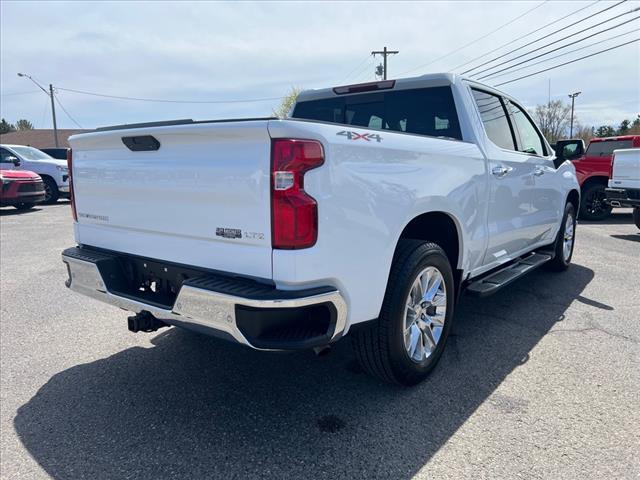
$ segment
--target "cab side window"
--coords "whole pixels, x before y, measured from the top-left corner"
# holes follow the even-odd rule
[[[523,109],[506,98],[505,102],[513,125],[517,139],[517,150],[524,153],[532,154],[542,156],[546,154],[544,143],[539,132],[528,116],[524,113]]]
[[[5,162],[9,161],[5,159],[8,157],[13,156],[13,154],[4,148],[0,148],[0,160],[1,162]]]
[[[509,122],[503,101],[500,97],[480,90],[471,89],[486,132],[490,140],[496,145],[502,148],[512,150],[516,150],[515,141]]]

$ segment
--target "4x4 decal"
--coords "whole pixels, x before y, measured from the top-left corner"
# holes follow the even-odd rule
[[[346,136],[350,140],[357,140],[362,139],[366,141],[375,140],[377,142],[381,142],[382,138],[379,134],[365,133],[360,133],[353,131],[348,131],[339,131],[336,135]]]

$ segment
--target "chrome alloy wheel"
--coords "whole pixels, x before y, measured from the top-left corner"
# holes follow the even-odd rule
[[[404,329],[404,343],[406,351],[411,360],[417,363],[421,362],[432,354],[437,346],[443,331],[447,307],[447,294],[444,279],[441,272],[435,267],[429,266],[418,274],[411,288],[406,301]]]
[[[563,260],[568,261],[572,251],[574,239],[575,226],[575,222],[573,214],[569,213],[567,216],[564,227],[563,244]]]

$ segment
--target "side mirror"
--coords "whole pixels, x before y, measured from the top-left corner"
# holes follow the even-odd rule
[[[5,157],[5,162],[9,163],[13,163],[13,165],[17,167],[20,166],[21,162],[19,158],[14,156],[7,156],[9,157]]]

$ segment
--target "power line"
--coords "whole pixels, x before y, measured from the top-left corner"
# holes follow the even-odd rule
[[[367,58],[367,61],[361,69],[353,76],[353,80],[349,81],[357,83],[357,80],[361,77],[363,72],[365,72],[370,68],[372,68],[372,64],[374,60],[372,56],[370,54]]]
[[[503,65],[513,62],[513,61],[531,54],[558,43],[562,41],[609,22],[620,17],[636,11],[640,9],[640,7],[623,13],[586,28],[544,45],[497,64],[474,73],[473,75],[478,75]],[[639,16],[619,24],[573,42],[562,47],[570,46],[574,44],[603,32],[613,29],[637,19],[640,18]],[[546,53],[550,53],[559,49],[557,48]],[[534,57],[526,61],[531,60],[539,57]]]
[[[532,45],[569,28],[577,24],[594,17],[619,5],[626,2],[628,0],[622,0],[615,4],[577,21],[573,23],[563,27],[535,40],[507,52],[484,63],[462,72],[463,75],[489,64],[506,56],[517,51]],[[613,17],[606,21],[608,21],[618,17]],[[631,13],[631,11],[623,13],[625,14]]]
[[[398,76],[401,76],[414,71],[421,69],[447,57],[464,49],[493,34],[511,24],[550,1],[551,0],[545,0],[540,3],[534,7],[528,10],[504,24],[491,31],[484,35],[474,40],[431,61],[409,70],[400,73]]]
[[[486,76],[480,78],[480,80],[490,77],[500,77],[514,73],[555,59],[564,56],[586,49],[629,34],[635,32],[640,31],[640,28],[610,37],[606,39],[595,42],[551,57],[511,70],[507,72],[501,73],[491,73]]]
[[[513,65],[511,65],[478,78],[481,80],[490,76],[497,74],[526,63],[554,52],[571,46],[593,37],[614,29],[624,25],[640,18],[639,16],[616,25],[579,39],[573,42],[556,48],[527,59]],[[508,63],[512,61],[535,52],[536,50],[532,52],[526,53],[505,63]],[[486,70],[490,70],[498,66],[496,66],[490,68]]]
[[[123,96],[119,96],[79,90],[56,87],[58,90],[87,95],[108,98],[123,100],[161,103],[199,104],[217,104],[240,103],[249,103],[265,101],[280,100],[285,97],[275,97],[251,99],[218,100],[197,101],[177,100],[143,98]]]
[[[357,66],[350,71],[344,78],[344,80],[341,80],[340,83],[344,83],[352,76],[355,71],[359,69],[370,59],[370,55],[367,55],[361,62],[357,64]]]
[[[0,94],[0,96],[4,97],[13,96],[24,95],[36,93],[41,93],[38,91],[30,91],[28,92],[19,92],[4,94]]]
[[[453,71],[455,71],[462,67],[463,67],[497,51],[504,47],[536,33],[569,17],[589,8],[599,2],[601,0],[595,0],[595,1],[586,6],[573,11],[566,15],[532,31],[513,40],[503,44],[497,47],[492,50],[470,60],[451,69]]]
[[[578,61],[598,55],[636,42],[640,41],[640,37],[639,39],[635,39],[597,52],[557,65],[526,75],[504,82],[495,85],[496,87],[504,85],[546,72],[566,65],[574,63]]]
[[[70,120],[79,128],[83,128],[69,113],[62,104],[58,97],[57,97],[54,92],[54,98],[58,104]]]

